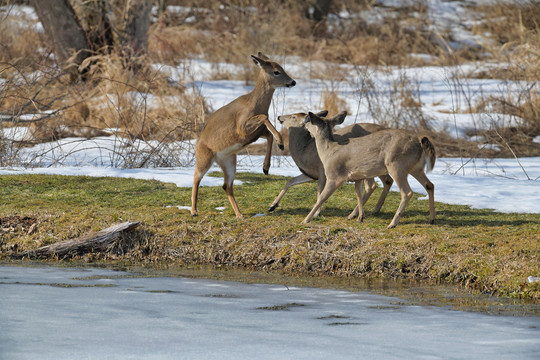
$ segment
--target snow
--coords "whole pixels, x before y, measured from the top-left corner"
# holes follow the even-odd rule
[[[536,317],[506,316],[491,316],[479,313],[457,311],[442,307],[421,307],[395,297],[386,297],[365,292],[310,288],[281,285],[249,284],[182,277],[140,277],[132,273],[93,268],[79,269],[44,267],[24,267],[0,266],[0,358],[16,360],[23,359],[222,359],[445,359],[536,359],[540,348],[540,319]]]

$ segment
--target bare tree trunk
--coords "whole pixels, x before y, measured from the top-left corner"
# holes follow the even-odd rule
[[[62,66],[69,65],[68,62],[72,62],[78,66],[84,59],[90,55],[89,49],[91,48],[89,40],[78,19],[78,18],[68,0],[31,0],[31,4],[33,5],[46,33],[53,44],[54,48],[54,52],[59,62]]]
[[[112,25],[107,14],[108,12],[108,4],[107,0],[87,0],[82,2],[77,1],[73,3],[73,7],[83,28],[87,34],[90,44],[92,52],[95,53],[109,54],[113,48],[114,42]]]
[[[148,30],[150,26],[150,18],[152,6],[152,0],[128,0],[124,12],[124,27],[122,33],[122,52],[127,59],[145,54],[148,46]]]
[[[83,75],[83,79],[90,63],[84,68],[78,66],[91,55],[100,54],[109,54],[113,48],[123,57],[126,67],[136,70],[142,67],[148,44],[148,30],[150,26],[152,4],[152,0],[127,0],[124,7],[122,30],[118,31],[118,38],[115,44],[113,33],[113,28],[107,15],[112,0],[94,0],[78,1],[72,6],[68,0],[30,0],[36,11],[46,33],[54,46],[54,52],[62,66],[69,65],[74,65],[72,75]]]

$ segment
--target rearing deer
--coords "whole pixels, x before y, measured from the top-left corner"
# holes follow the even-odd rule
[[[401,202],[388,228],[395,227],[401,215],[413,194],[407,180],[408,174],[414,176],[426,190],[429,197],[430,223],[434,223],[435,218],[434,195],[434,186],[425,175],[424,166],[429,171],[433,169],[436,158],[434,146],[426,136],[420,138],[408,131],[393,129],[383,130],[358,138],[352,138],[345,144],[340,144],[334,140],[332,132],[332,125],[314,114],[310,112],[305,120],[307,129],[315,139],[318,153],[324,167],[325,174],[327,179],[326,184],[315,205],[302,223],[308,223],[326,200],[332,195],[334,191],[346,181],[354,181],[358,202],[359,215],[357,220],[362,221],[363,217],[362,196],[362,179],[388,174],[393,178],[401,193]]]
[[[270,122],[268,118],[268,110],[276,87],[291,87],[297,84],[278,63],[272,61],[259,51],[258,56],[251,56],[253,61],[261,69],[253,90],[249,93],[241,96],[219,109],[210,116],[197,140],[195,152],[196,165],[193,182],[191,215],[198,216],[197,205],[198,191],[201,180],[215,161],[222,168],[224,175],[224,189],[237,218],[243,218],[233,194],[233,184],[236,172],[236,161],[237,153],[251,143],[262,137],[267,138],[267,146],[263,169],[266,175],[269,169],[273,138],[275,138],[280,149],[284,149],[281,135]]]
[[[296,185],[315,180],[318,180],[318,197],[324,188],[326,181],[323,165],[316,150],[315,140],[304,127],[304,120],[308,114],[304,113],[296,113],[292,114],[277,116],[283,127],[287,128],[289,136],[289,152],[302,174],[289,180],[271,205],[268,211],[273,211],[278,207],[279,203],[289,188]],[[334,137],[339,143],[348,139],[364,136],[377,131],[388,129],[381,125],[370,123],[361,123],[334,130]],[[383,174],[380,178],[384,187],[378,202],[373,211],[375,213],[379,212],[381,208],[393,182],[392,177]],[[365,193],[362,201],[364,205],[377,186],[374,180],[371,178],[365,181]],[[340,117],[345,115],[342,113],[331,119],[325,119],[332,127],[338,123],[344,122]],[[320,117],[326,117],[329,111],[323,111],[316,114]],[[357,208],[347,217],[351,219],[357,216]],[[320,208],[319,210],[315,216],[319,216]]]

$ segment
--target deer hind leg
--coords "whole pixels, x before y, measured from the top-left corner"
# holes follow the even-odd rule
[[[302,222],[303,225],[309,223],[314,216],[321,207],[324,202],[332,195],[339,186],[343,184],[344,181],[339,181],[327,180],[324,189],[318,198],[316,203],[313,208],[307,216]]]
[[[373,213],[377,213],[381,210],[382,206],[384,203],[387,196],[394,181],[393,180],[390,175],[384,175],[379,177],[382,182],[383,186],[383,189],[378,201],[373,211]]]
[[[274,211],[279,205],[279,203],[283,197],[290,187],[311,181],[315,180],[303,174],[300,175],[295,177],[291,179],[287,182],[282,190],[273,202],[270,207],[268,211]]]
[[[214,160],[212,152],[208,149],[202,146],[197,146],[196,151],[196,166],[194,176],[192,191],[192,199],[191,216],[197,216],[198,214],[197,205],[199,186],[202,179],[212,165]]]
[[[407,180],[408,173],[401,171],[397,171],[393,173],[391,171],[390,174],[394,179],[400,191],[401,195],[401,200],[397,210],[391,222],[388,226],[388,229],[392,228],[396,226],[405,208],[412,197],[413,193]]]
[[[217,161],[222,169],[224,174],[224,183],[223,188],[225,191],[232,207],[235,213],[237,218],[244,218],[240,211],[237,204],[234,196],[233,187],[233,183],[235,178],[236,168],[236,153],[227,157],[219,159],[218,157]]]
[[[366,181],[366,180],[355,181],[355,190],[357,197],[358,203],[356,208],[358,213],[358,221],[362,222],[364,219],[364,214],[363,205],[367,199],[364,200],[364,198],[362,195],[362,183]],[[371,188],[366,182],[365,184],[366,190],[367,192],[368,187]],[[371,177],[371,181],[374,183],[373,179]]]
[[[373,178],[363,179],[365,191],[361,201],[363,206],[367,202],[377,187],[377,185]],[[359,215],[359,208],[357,205],[347,218],[349,220],[351,220],[358,217]],[[359,219],[361,222],[364,218],[364,214],[362,214],[362,220]]]
[[[434,225],[435,220],[435,216],[434,193],[434,186],[432,182],[428,179],[426,175],[423,171],[412,173],[412,174],[425,189],[428,194],[429,202],[430,215],[429,216],[429,223]]]

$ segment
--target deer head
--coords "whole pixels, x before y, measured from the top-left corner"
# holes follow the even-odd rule
[[[295,127],[303,127],[304,125],[304,121],[306,117],[308,114],[301,112],[300,113],[296,113],[287,115],[282,115],[278,116],[278,120],[281,124],[283,126],[286,128]],[[322,118],[327,116],[328,112],[329,111],[326,110],[319,112],[315,115]]]
[[[254,62],[263,72],[268,83],[272,88],[283,87],[292,87],[296,85],[296,81],[292,79],[278,63],[272,61],[266,56],[259,51],[258,56],[251,55]]]
[[[308,114],[304,119],[304,123],[307,130],[313,135],[319,132],[323,133],[325,138],[333,139],[332,132],[333,127],[343,123],[348,112],[344,111],[331,118],[327,119],[322,118],[319,116],[310,112]]]

